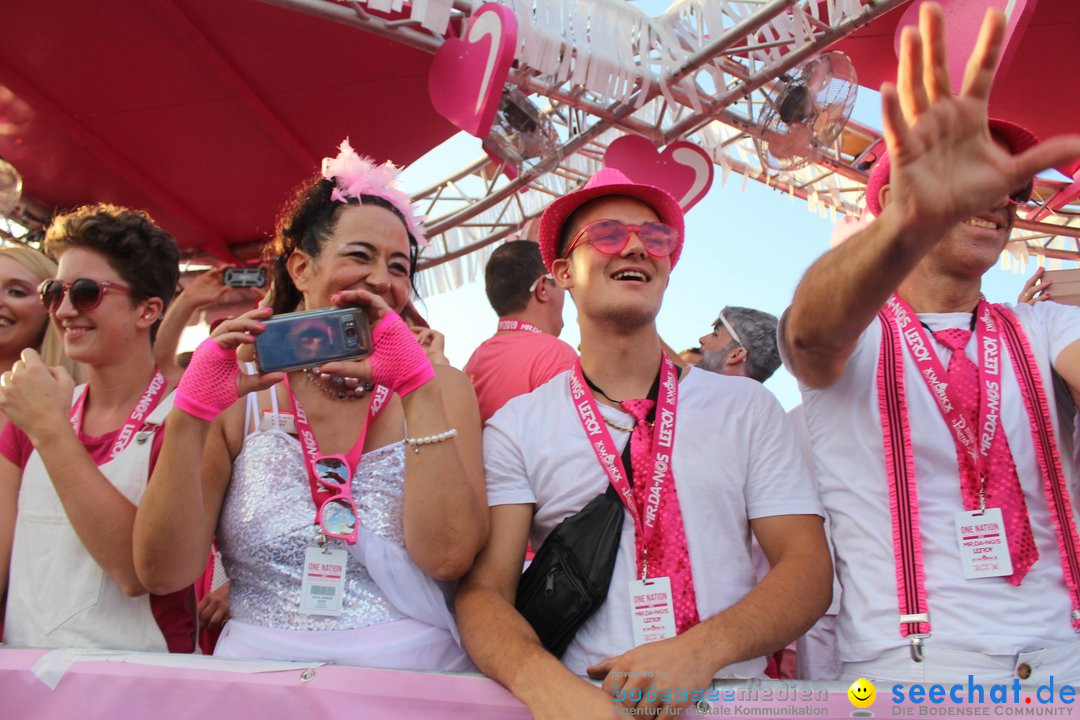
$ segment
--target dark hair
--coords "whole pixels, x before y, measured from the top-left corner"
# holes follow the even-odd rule
[[[546,273],[538,245],[534,242],[525,240],[508,242],[496,249],[488,261],[485,271],[485,288],[487,297],[496,314],[501,317],[524,310],[530,298],[529,287],[540,277]]]
[[[110,266],[123,278],[124,282],[144,298],[159,298],[166,309],[176,293],[179,279],[179,251],[173,237],[156,225],[146,212],[107,204],[95,204],[81,207],[71,212],[57,216],[47,230],[43,244],[45,252],[58,259],[66,250],[77,247],[96,251],[103,255]],[[161,318],[151,329],[151,341],[155,339]],[[140,298],[132,296],[133,306]]]
[[[271,306],[275,314],[293,312],[303,297],[288,272],[287,261],[294,251],[301,250],[314,259],[321,254],[323,244],[334,230],[341,210],[350,205],[374,205],[389,210],[405,224],[405,219],[397,208],[380,196],[362,195],[360,199],[346,196],[347,204],[330,198],[335,184],[319,175],[306,181],[299,187],[278,218],[274,236],[264,247],[264,258],[270,268],[271,284]],[[414,293],[418,295],[415,283],[419,249],[415,238],[409,233],[409,268],[410,284]]]

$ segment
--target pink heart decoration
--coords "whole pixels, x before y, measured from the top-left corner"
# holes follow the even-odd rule
[[[433,107],[456,126],[477,137],[484,138],[489,133],[512,62],[517,41],[517,24],[515,15],[509,8],[493,3],[486,3],[478,8],[469,21],[463,39],[451,38],[445,40],[436,53],[428,75],[428,91]]]
[[[617,169],[635,182],[655,186],[668,191],[678,202],[685,213],[706,195],[713,181],[714,165],[708,154],[700,147],[688,141],[678,141],[667,146],[663,152],[658,152],[650,140],[638,135],[625,135],[611,142],[604,155],[604,166]]]

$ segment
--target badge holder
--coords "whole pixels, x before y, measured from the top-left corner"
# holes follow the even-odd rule
[[[965,579],[975,579],[1008,576],[1012,575],[1013,571],[1003,516],[1000,508],[987,508],[985,498],[985,477],[980,488],[980,510],[956,512],[955,517],[957,538],[963,572]]]
[[[676,628],[670,578],[666,577],[647,578],[648,560],[647,555],[643,562],[642,579],[629,581],[629,596],[635,647],[651,642],[672,638],[676,636]]]
[[[325,534],[321,539],[318,547],[308,547],[305,551],[300,606],[300,611],[306,614],[328,616],[339,616],[342,610],[347,560],[347,551],[340,548],[329,548]]]

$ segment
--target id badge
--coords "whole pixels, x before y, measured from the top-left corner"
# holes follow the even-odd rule
[[[300,608],[301,613],[316,615],[335,616],[341,615],[345,581],[347,552],[343,549],[308,547],[305,552]]]
[[[276,428],[288,434],[297,435],[297,431],[294,417],[292,413],[276,413],[277,421]],[[268,411],[263,411],[263,415],[260,423],[259,430],[265,432],[275,429],[275,413]]]
[[[987,508],[983,511],[963,511],[955,514],[956,530],[964,577],[968,579],[1008,576],[1013,572],[1003,518],[1000,508]]]
[[[675,617],[669,577],[657,577],[646,580],[634,580],[629,583],[630,604],[635,646],[664,639],[675,637],[676,633]]]

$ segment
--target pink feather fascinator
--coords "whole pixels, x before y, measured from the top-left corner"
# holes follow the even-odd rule
[[[416,214],[409,195],[399,188],[396,181],[401,170],[389,161],[377,166],[371,158],[358,155],[346,138],[339,147],[339,154],[335,157],[322,159],[321,175],[335,184],[330,200],[345,203],[351,198],[360,199],[361,195],[377,196],[388,202],[404,216],[406,228],[421,247],[430,245],[424,234],[423,218]]]

